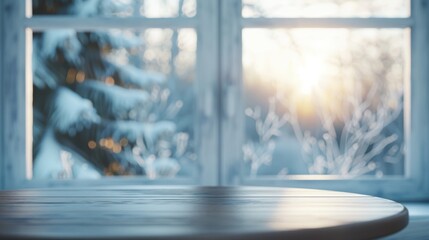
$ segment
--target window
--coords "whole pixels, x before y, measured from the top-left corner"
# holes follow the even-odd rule
[[[425,5],[423,1],[392,1],[387,5],[377,1],[264,1],[244,0],[228,14],[224,12],[225,22],[232,22],[231,39],[239,39],[234,49],[227,51],[235,53],[233,62],[228,64],[241,63],[233,67],[242,70],[232,73],[231,89],[235,88],[237,108],[242,109],[245,114],[233,116],[228,129],[222,136],[225,147],[243,147],[242,155],[234,155],[233,151],[227,151],[230,166],[237,166],[236,171],[231,177],[240,176],[237,182],[260,185],[315,187],[361,192],[398,198],[406,198],[419,192],[419,183],[425,184],[425,175],[415,168],[422,159],[416,155],[420,142],[418,138],[422,115],[417,116],[417,103],[427,101],[415,91],[425,78],[417,67],[423,61],[418,50],[427,48],[427,38],[419,43],[420,33],[427,31],[419,28],[427,23],[426,10],[421,12]],[[240,163],[234,159],[244,159]]]
[[[206,97],[214,94],[215,88],[204,89],[206,84],[210,85],[217,80],[210,76],[210,71],[195,60],[211,54],[210,49],[199,29],[209,28],[199,16],[196,0],[142,1],[66,1],[34,0],[32,1],[8,2],[3,6],[11,8],[10,14],[14,16],[17,29],[15,33],[22,42],[9,43],[17,47],[25,46],[25,51],[21,52],[16,63],[18,68],[14,77],[25,72],[25,79],[16,94],[26,99],[24,105],[12,106],[22,110],[22,121],[28,125],[15,137],[26,142],[19,144],[20,148],[25,148],[18,164],[12,163],[6,184],[12,186],[34,186],[80,184],[144,183],[159,184],[194,184],[198,183],[213,184],[208,168],[201,168],[217,161],[211,143],[217,141],[215,121],[201,121],[200,116],[208,118],[214,101],[207,102]],[[208,4],[197,4],[201,8]]]
[[[429,183],[428,175],[423,172],[429,155],[425,149],[429,118],[425,108],[428,71],[427,0],[362,1],[242,0],[184,0],[64,1],[34,0],[30,1],[6,1],[2,3],[3,21],[12,24],[11,28],[3,28],[3,98],[4,128],[2,135],[4,153],[2,157],[5,187],[138,183],[145,184],[240,184],[311,187],[359,192],[400,199],[417,199],[425,196]]]

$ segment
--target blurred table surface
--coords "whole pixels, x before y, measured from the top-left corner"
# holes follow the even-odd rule
[[[292,188],[238,187],[202,187],[124,186],[111,188],[77,188],[17,190],[0,192],[0,238],[17,239],[37,238],[72,239],[212,239],[370,239],[396,233],[408,224],[408,210],[400,204],[389,200],[363,195],[340,192]]]

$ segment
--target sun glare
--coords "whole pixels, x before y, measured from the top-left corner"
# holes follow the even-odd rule
[[[311,29],[283,31],[277,30],[273,32],[269,32],[259,29],[247,29],[243,31],[245,41],[244,43],[243,68],[252,70],[243,74],[250,74],[245,76],[247,84],[256,85],[261,83],[265,87],[270,86],[274,87],[277,91],[290,95],[305,96],[311,95],[323,85],[329,84],[332,69],[329,65],[328,58],[335,54],[338,48],[345,48],[338,44],[335,46],[331,46],[332,38],[340,34],[337,32],[328,32],[333,37],[327,38],[321,38],[317,41],[314,41],[314,32],[327,35],[319,29]]]
[[[381,57],[387,54],[400,57],[403,41],[392,42],[390,39],[404,38],[406,31],[398,30],[387,30],[365,29],[361,30],[341,29],[310,29],[243,29],[243,70],[246,90],[257,94],[255,99],[266,99],[269,94],[276,97],[284,106],[296,109],[310,118],[316,114],[322,112],[337,116],[342,116],[350,111],[348,104],[354,104],[367,94],[370,87],[375,85],[369,80],[374,79],[373,71],[382,72],[384,67],[392,65],[389,69],[386,88],[400,92],[402,84],[402,68],[400,62],[394,64],[387,61],[380,61]],[[386,48],[376,48],[381,44],[386,44]]]
[[[297,81],[295,81],[296,84],[300,94],[309,95],[313,93],[313,90],[317,89],[317,88],[319,84],[322,79],[321,72],[323,63],[319,61],[314,61],[314,60],[300,67]]]

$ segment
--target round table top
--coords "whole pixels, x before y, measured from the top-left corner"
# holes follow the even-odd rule
[[[391,234],[404,228],[408,222],[408,210],[400,204],[385,199],[363,195],[330,191],[288,188],[240,187],[169,187],[155,186],[151,187],[129,186],[130,187],[104,188],[32,189],[0,192],[0,238],[6,237],[18,239],[33,238],[63,238],[101,239],[105,238],[136,239],[154,238],[159,239],[315,239],[370,239]]]

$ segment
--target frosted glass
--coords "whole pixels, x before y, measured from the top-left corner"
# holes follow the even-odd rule
[[[409,29],[249,29],[243,29],[243,71],[244,77],[246,141],[243,146],[244,162],[247,173],[254,176],[263,175],[324,174],[352,177],[367,175],[381,177],[387,175],[404,175],[404,82],[409,81],[408,71],[409,63]]]
[[[33,177],[37,179],[66,179],[99,178],[103,176],[145,176],[151,179],[170,177],[195,177],[197,169],[196,144],[194,140],[196,124],[195,118],[195,62],[197,42],[195,29],[148,29],[143,31],[113,30],[94,32],[78,32],[67,28],[33,33]]]
[[[283,17],[361,17],[365,18],[370,17],[397,17],[401,18],[410,16],[410,0],[391,0],[387,1],[383,0],[243,0],[242,16],[246,18],[251,18],[264,17],[268,18]]]
[[[99,16],[104,17],[133,17],[156,18],[192,17],[196,16],[196,0],[185,0],[181,1],[177,0],[104,0],[100,1],[96,0],[70,1],[64,0],[33,0],[32,3],[33,11],[33,15],[71,15],[89,17]]]

